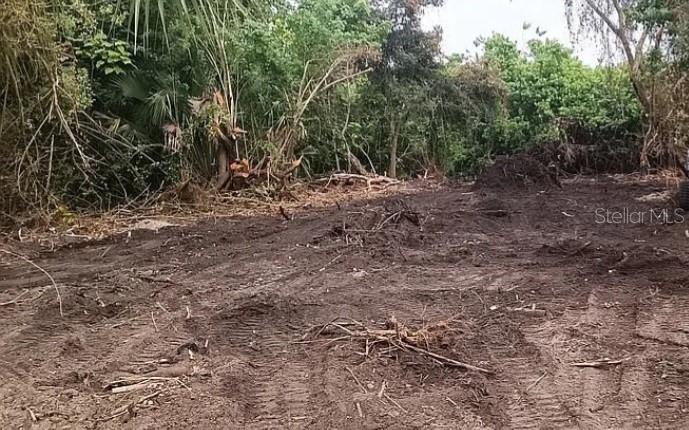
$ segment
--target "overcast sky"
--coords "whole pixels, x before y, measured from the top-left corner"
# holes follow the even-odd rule
[[[445,5],[439,9],[435,8],[427,10],[423,23],[428,30],[439,24],[443,29],[443,49],[445,54],[477,52],[474,42],[479,36],[489,36],[494,33],[501,33],[518,42],[522,48],[530,40],[536,37],[536,30],[547,31],[543,37],[558,39],[572,48],[565,13],[564,0],[445,0]],[[592,43],[586,43],[584,47],[575,49],[575,54],[588,64],[598,64],[598,53]],[[531,23],[531,28],[527,30],[523,29],[523,23]]]

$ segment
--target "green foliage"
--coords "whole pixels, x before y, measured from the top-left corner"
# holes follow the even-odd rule
[[[640,108],[635,96],[626,71],[621,68],[587,67],[572,55],[570,50],[553,40],[535,40],[530,43],[528,53],[521,53],[514,42],[498,35],[485,41],[485,59],[505,81],[509,91],[508,103],[509,117],[507,124],[500,124],[495,136],[498,152],[512,152],[559,139],[563,131],[558,124],[573,122],[593,133],[609,132],[608,138],[632,135],[640,131]]]
[[[103,73],[107,76],[112,75],[120,75],[125,73],[128,67],[133,65],[132,61],[131,54],[127,49],[127,43],[119,40],[111,41],[102,33],[97,34],[85,40],[79,41],[80,43],[75,48],[75,53],[81,61],[91,63],[94,70]],[[77,40],[73,40],[76,45]]]
[[[70,44],[72,52],[80,63],[94,73],[101,73],[107,76],[122,74],[133,66],[131,48],[127,41],[115,38],[124,35],[123,28],[127,14],[114,2],[95,2],[87,0],[59,0],[54,7],[54,14],[60,37]],[[112,35],[105,34],[104,28],[109,28]]]
[[[650,27],[658,25],[663,25],[672,20],[673,16],[673,12],[671,6],[672,1],[662,0],[639,0],[631,6],[629,17],[635,21],[641,23],[645,26]]]

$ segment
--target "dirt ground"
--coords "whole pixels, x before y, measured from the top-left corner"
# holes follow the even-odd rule
[[[650,209],[671,207],[671,203],[653,196],[669,189],[666,181],[621,177],[572,178],[553,188],[480,189],[465,183],[435,187],[409,182],[394,195],[292,212],[290,222],[280,215],[200,219],[182,226],[136,230],[105,238],[48,247],[6,240],[2,247],[27,259],[6,252],[0,255],[0,428],[121,429],[301,429],[689,429],[689,217],[661,220],[650,216]],[[437,333],[419,342],[415,350],[400,346],[401,326]],[[359,337],[354,332],[384,330],[394,316],[398,336]],[[444,358],[486,369],[489,373],[450,366]],[[60,293],[62,317],[56,289],[45,273],[53,277]]]

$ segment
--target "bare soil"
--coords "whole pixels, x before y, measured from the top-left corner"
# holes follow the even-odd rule
[[[476,188],[466,183],[433,188],[408,186],[393,196],[292,212],[289,221],[281,215],[200,219],[182,226],[132,232],[45,249],[7,241],[2,247],[27,258],[55,278],[62,305],[61,317],[55,287],[43,271],[13,254],[0,253],[0,428],[179,429],[281,428],[346,429],[689,429],[689,223],[674,223],[673,212],[665,222],[646,214],[645,223],[628,214],[627,224],[599,223],[605,211],[642,211],[672,207],[672,203],[643,198],[667,190],[666,181],[622,177],[574,178],[552,188]],[[452,366],[444,358],[482,368],[489,373]],[[400,347],[400,340],[415,338],[416,350]],[[383,339],[365,333],[394,333]]]

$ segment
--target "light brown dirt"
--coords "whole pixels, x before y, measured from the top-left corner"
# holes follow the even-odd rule
[[[474,189],[468,185],[455,185],[322,209],[305,209],[288,222],[281,215],[208,219],[156,231],[144,230],[37,252],[19,243],[2,245],[26,256],[53,276],[61,292],[64,317],[60,316],[54,287],[41,271],[14,256],[2,254],[0,263],[0,428],[201,429],[249,428],[376,429],[425,428],[454,429],[689,429],[689,252],[686,223],[596,224],[596,208],[644,210],[670,205],[638,198],[666,190],[666,183],[632,177],[564,180],[563,189]],[[378,344],[366,346],[365,342],[327,331],[314,335],[314,328],[341,316],[380,330],[391,316],[410,327],[424,327],[451,319],[448,335],[428,342],[430,351],[496,372],[490,375],[444,366],[423,355]],[[113,393],[111,382],[124,378],[151,378],[163,378],[137,391]],[[599,368],[579,368],[571,364],[608,358],[623,363]],[[401,211],[410,216],[388,217]]]

